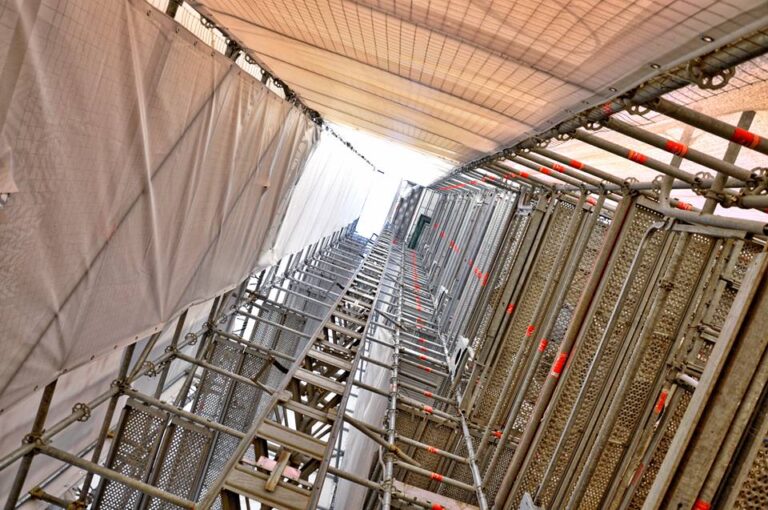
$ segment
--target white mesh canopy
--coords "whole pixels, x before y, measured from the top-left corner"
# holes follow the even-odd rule
[[[615,0],[581,0],[566,2],[543,2],[536,0],[387,0],[201,0],[194,3],[219,24],[227,29],[310,105],[331,120],[359,127],[461,163],[492,151],[616,93],[609,88],[624,90],[659,72],[650,64],[674,65],[708,51],[704,33],[720,44],[766,16],[768,9],[763,1]]]

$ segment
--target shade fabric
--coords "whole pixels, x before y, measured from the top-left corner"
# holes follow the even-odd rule
[[[336,231],[360,217],[368,196],[375,171],[372,167],[350,150],[338,139],[324,130],[308,159],[301,178],[292,193],[289,205],[279,224],[279,232],[270,246],[265,246],[261,262],[263,266],[273,265],[286,255],[297,252],[304,247],[317,241],[329,233]]]
[[[104,3],[93,0],[0,0],[0,153],[5,183],[12,182],[19,188],[0,211],[0,352],[0,410],[76,366],[152,333],[192,303],[200,302],[237,284],[257,267],[263,246],[274,246],[278,225],[288,206],[288,200],[319,133],[307,117],[224,57],[141,0]]]
[[[636,85],[670,67],[695,57],[767,21],[768,5],[762,0],[729,0],[692,2],[688,0],[577,0],[566,2],[543,2],[539,0],[315,0],[195,0],[193,4],[239,40],[272,71],[296,91],[304,101],[332,121],[353,125],[459,163],[502,148]],[[703,34],[715,40],[711,44],[702,38]]]

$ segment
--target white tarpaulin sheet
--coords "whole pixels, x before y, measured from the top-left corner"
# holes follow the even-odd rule
[[[187,307],[238,283],[258,265],[263,246],[274,246],[275,223],[284,215],[290,190],[294,187],[317,136],[317,129],[307,118],[232,63],[141,0],[102,1],[0,0],[0,185],[19,188],[0,211],[0,333],[0,409],[74,367],[143,336]]]
[[[312,151],[299,182],[294,190],[287,210],[274,243],[266,252],[261,262],[264,266],[273,265],[285,255],[297,252],[304,247],[349,224],[360,216],[374,180],[375,170],[362,159],[346,148],[342,142],[327,132],[323,132],[319,142]]]

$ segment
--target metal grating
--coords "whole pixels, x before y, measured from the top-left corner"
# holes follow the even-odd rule
[[[521,473],[513,496],[515,504],[519,504],[525,492],[534,493],[541,483],[548,465],[555,459],[556,449],[569,416],[576,403],[609,318],[631,266],[634,257],[647,230],[660,216],[654,212],[635,204],[630,213],[614,251],[611,264],[606,273],[603,286],[600,290],[600,294],[596,299],[597,305],[586,331],[578,338],[575,350],[556,392],[551,412],[536,443],[531,446],[529,462]],[[545,501],[551,500],[554,496],[555,487],[569,458],[567,451],[555,472],[553,482],[543,488]],[[572,441],[566,446],[571,452],[575,446]],[[641,284],[644,279],[641,272],[637,282]]]
[[[714,275],[714,290],[704,291],[705,295],[714,291],[712,299],[703,302],[698,305],[707,308],[708,312],[704,314],[701,325],[706,325],[719,331],[731,308],[737,287],[753,258],[762,249],[760,245],[750,242],[743,242],[732,250],[721,250],[717,255],[726,259],[726,264],[732,268],[729,272],[732,281],[723,280],[723,275]],[[627,508],[631,510],[640,510],[646,498],[684,414],[691,397],[690,393],[682,387],[678,387],[679,398],[664,412],[673,414],[664,421],[664,429],[654,432],[661,437],[650,453],[650,458],[630,499]],[[707,360],[713,344],[705,341],[703,347],[693,354],[702,367]],[[681,346],[681,350],[686,350],[699,341],[700,334],[697,327],[695,336]],[[633,470],[636,466],[630,466]]]
[[[712,238],[699,235],[690,236],[689,241],[687,234],[678,235],[677,243],[686,243],[684,256],[673,278],[674,286],[664,304],[647,345],[641,347],[644,351],[636,372],[632,374],[624,373],[623,377],[631,377],[632,381],[623,396],[613,392],[611,398],[624,400],[616,422],[598,461],[583,498],[578,502],[579,508],[597,510],[603,507],[603,499],[616,473],[617,469],[642,417],[642,412],[648,408],[648,401],[654,397],[653,391],[665,365],[668,354],[678,336],[678,332],[689,304],[697,287],[697,283],[706,264],[714,242]]]
[[[516,429],[523,430],[527,423],[535,405],[536,400],[553,363],[560,344],[570,324],[573,312],[590,275],[596,258],[603,245],[603,241],[608,228],[608,223],[602,221],[595,224],[587,246],[582,256],[576,272],[568,287],[568,292],[553,329],[550,335],[548,346],[542,354],[522,405],[515,419],[514,425]]]
[[[495,362],[493,371],[484,385],[485,390],[476,404],[472,419],[480,423],[487,423],[490,418],[507,374],[512,370],[520,372],[522,364],[517,357],[524,358],[528,346],[523,345],[526,329],[530,325],[538,303],[544,292],[546,283],[552,269],[558,249],[565,236],[569,221],[575,209],[574,205],[561,201],[556,205],[531,269],[499,354]]]
[[[212,431],[174,417],[165,435],[159,458],[161,463],[156,469],[151,484],[170,493],[193,500],[203,471],[204,463],[211,445]],[[173,510],[183,508],[156,498],[149,498],[148,510]]]
[[[221,423],[234,429],[246,432],[257,412],[267,404],[267,398],[263,398],[264,392],[257,388],[239,382],[235,382],[226,408]],[[224,466],[236,448],[239,441],[235,436],[218,432],[204,478],[201,494],[205,494],[210,486],[220,474]],[[266,361],[261,357],[246,353],[240,368],[239,374],[249,378],[255,377],[262,368]],[[219,509],[221,503],[217,500],[213,508]]]
[[[627,508],[630,510],[641,510],[655,478],[680,424],[693,394],[685,390],[680,390],[680,396],[673,407],[668,407],[664,412],[672,414],[666,422],[665,427],[661,433],[662,435],[655,449],[651,458],[643,471],[642,476]]]
[[[167,418],[166,413],[129,399],[123,409],[115,439],[112,446],[106,466],[122,474],[138,480],[146,481],[164,429]],[[124,510],[137,509],[142,498],[141,493],[122,484],[106,479],[102,479],[92,508],[102,510]]]
[[[498,284],[492,293],[486,311],[475,339],[473,347],[475,352],[479,352],[483,347],[486,337],[487,329],[493,316],[495,309],[500,301],[504,286],[505,286],[509,277],[512,266],[518,254],[519,248],[530,219],[530,213],[519,211],[516,213],[515,228],[509,247],[507,249],[504,265],[501,273],[497,280]]]
[[[744,482],[734,503],[734,510],[763,510],[768,508],[768,439],[764,439]]]

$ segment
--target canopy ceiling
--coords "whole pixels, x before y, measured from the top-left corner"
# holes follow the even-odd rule
[[[304,102],[331,121],[357,127],[455,162],[464,162],[497,150],[603,100],[633,86],[660,71],[650,65],[672,66],[710,50],[765,16],[765,0],[565,0],[561,1],[511,0],[199,0],[195,6],[238,39],[276,75],[297,92]],[[715,39],[713,44],[701,39],[705,35]]]

